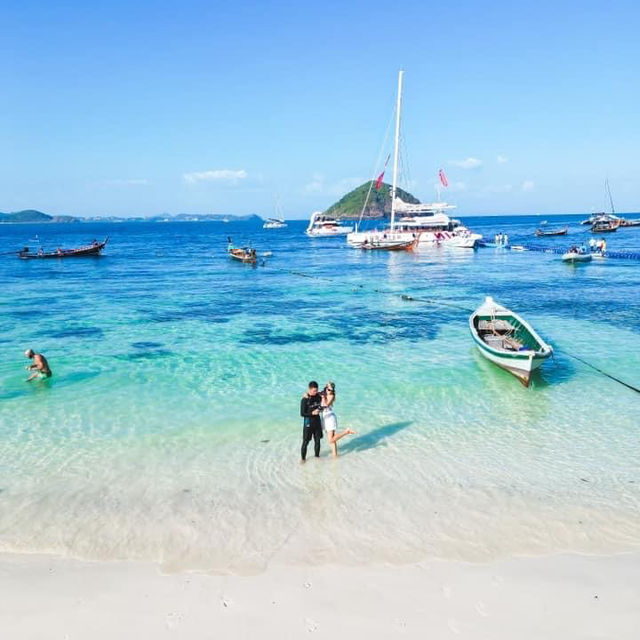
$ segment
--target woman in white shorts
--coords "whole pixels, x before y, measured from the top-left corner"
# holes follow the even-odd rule
[[[322,393],[322,411],[321,416],[323,427],[326,432],[333,457],[337,457],[337,442],[344,437],[356,433],[351,429],[347,429],[341,433],[337,433],[337,417],[334,410],[335,395],[335,384],[332,382],[328,382],[325,387]]]

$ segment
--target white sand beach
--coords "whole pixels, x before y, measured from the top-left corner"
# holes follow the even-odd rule
[[[454,638],[635,639],[640,637],[640,593],[636,585],[640,569],[640,553],[605,556],[562,555],[531,558],[514,558],[483,564],[438,561],[401,566],[347,567],[343,566],[301,567],[272,566],[263,574],[248,576],[185,573],[162,575],[155,565],[124,562],[93,563],[40,555],[0,555],[0,626],[3,638],[14,640],[58,639],[71,640],[186,638],[194,640],[216,638],[320,638]]]

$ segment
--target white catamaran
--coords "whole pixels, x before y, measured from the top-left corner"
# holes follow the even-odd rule
[[[275,217],[268,218],[264,221],[263,226],[264,229],[276,229],[285,228],[288,226],[284,218],[280,204],[278,196],[276,194],[275,201]]]
[[[396,116],[392,196],[390,225],[382,230],[364,231],[355,230],[347,235],[347,242],[351,247],[361,248],[365,245],[392,245],[404,242],[414,241],[414,249],[442,246],[474,248],[482,236],[471,232],[458,220],[450,217],[446,212],[452,210],[456,206],[443,202],[416,204],[405,203],[397,194],[399,154],[399,142],[401,117],[403,71],[399,70]]]

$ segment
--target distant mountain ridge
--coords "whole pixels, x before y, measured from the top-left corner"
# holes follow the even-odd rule
[[[71,216],[52,216],[36,210],[23,210],[18,212],[6,213],[0,213],[0,223],[27,223],[50,222],[76,222],[80,220]]]
[[[369,189],[373,181],[367,181],[344,196],[325,211],[325,214],[336,218],[349,219],[359,218],[366,200]],[[375,188],[375,184],[371,189],[369,200],[362,216],[368,219],[389,217],[391,212],[391,185],[382,182],[379,192]],[[404,202],[418,205],[420,201],[411,194],[399,188],[396,193]]]
[[[262,221],[260,217],[254,214],[240,216],[223,214],[192,214],[182,213],[173,215],[165,214],[147,217],[130,217],[104,216],[84,217],[64,215],[50,215],[37,210],[23,210],[16,212],[6,213],[0,212],[0,223],[70,223],[93,222],[116,222],[137,221],[154,222],[177,221],[217,221],[232,220],[237,222]]]

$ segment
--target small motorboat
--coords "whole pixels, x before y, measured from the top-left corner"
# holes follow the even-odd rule
[[[108,236],[104,241],[100,242],[94,240],[91,244],[71,249],[65,249],[59,248],[55,251],[46,252],[41,248],[36,252],[31,252],[28,246],[17,252],[18,257],[22,259],[49,259],[75,257],[99,256],[106,245],[108,241]]]
[[[248,264],[257,264],[257,254],[256,250],[250,247],[235,247],[232,243],[230,238],[228,239],[227,254],[233,259]]]
[[[469,326],[472,337],[481,354],[487,359],[517,377],[524,386],[528,387],[533,372],[547,359],[553,354],[553,347],[547,344],[521,316],[494,301],[492,297],[487,297],[484,302],[469,318]]]
[[[592,254],[588,252],[584,249],[576,246],[572,246],[567,252],[562,255],[562,261],[570,263],[577,263],[590,262],[592,259]]]
[[[562,236],[567,235],[568,231],[568,226],[563,227],[565,228],[559,229],[542,229],[540,228],[536,230],[535,235],[538,237],[543,237]]]

